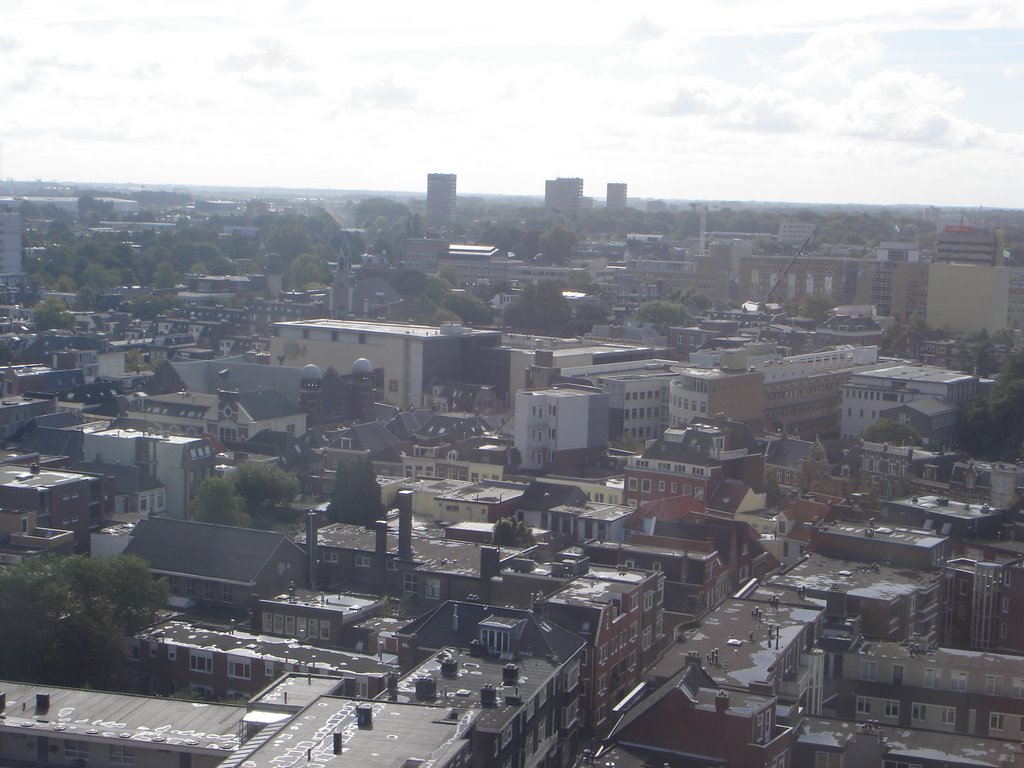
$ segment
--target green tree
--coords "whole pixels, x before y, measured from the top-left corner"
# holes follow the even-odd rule
[[[231,476],[237,494],[242,497],[246,510],[250,515],[262,508],[275,507],[280,508],[290,503],[299,492],[299,484],[295,477],[275,464],[267,462],[246,461],[240,464]]]
[[[514,330],[527,333],[557,336],[567,334],[572,316],[572,311],[567,301],[562,294],[562,285],[556,281],[546,280],[526,285],[517,299],[505,310],[504,317],[505,323]]]
[[[153,286],[157,289],[169,289],[174,288],[177,284],[177,277],[174,269],[172,265],[169,261],[164,260],[158,264],[153,278]]]
[[[825,296],[818,294],[809,294],[798,304],[798,311],[800,315],[814,320],[816,324],[821,324],[829,317],[834,306],[832,300]]]
[[[383,516],[384,508],[381,499],[381,489],[371,462],[367,459],[354,462],[343,462],[336,467],[336,477],[328,510],[328,516],[331,521],[363,525],[369,525]]]
[[[122,660],[127,652],[127,636],[152,623],[168,596],[167,582],[153,580],[146,562],[131,556],[94,561],[85,556],[33,558],[0,571],[0,664],[0,678],[30,680],[46,684],[113,689],[122,688],[129,684]]]
[[[455,292],[451,292],[445,296],[442,304],[443,308],[448,310],[458,317],[461,321],[470,325],[485,325],[493,322],[493,313],[490,307],[478,299],[468,294]]]
[[[763,488],[766,495],[766,507],[776,510],[784,499],[784,494],[778,482],[775,471],[769,467],[765,467],[764,475]]]
[[[533,545],[535,540],[530,528],[522,521],[510,517],[501,518],[495,525],[492,542],[497,546],[501,546],[517,548],[525,548]]]
[[[459,277],[458,271],[454,265],[450,264],[444,264],[439,271],[439,277],[443,279],[450,284],[452,288],[462,288],[462,282]]]
[[[72,316],[64,302],[56,298],[48,298],[38,304],[33,311],[33,320],[37,330],[42,331],[54,329],[65,329],[70,327],[72,322]]]
[[[638,321],[659,326],[679,326],[686,325],[689,321],[689,315],[684,306],[673,302],[662,300],[654,300],[640,305],[635,316]]]
[[[244,510],[244,500],[236,491],[234,482],[228,478],[212,477],[203,481],[191,506],[192,518],[200,522],[232,526],[248,527],[252,519]]]
[[[306,253],[295,258],[290,267],[289,274],[291,286],[296,289],[302,289],[312,286],[322,285],[328,282],[329,278],[322,266],[320,261],[316,256]]]
[[[571,231],[557,224],[541,234],[538,241],[539,247],[544,260],[552,264],[566,264],[570,261],[577,242],[577,236]]]
[[[882,418],[864,430],[861,434],[862,439],[869,442],[888,443],[895,446],[919,446],[923,443],[922,436],[912,426],[900,422],[894,419],[888,419]]]

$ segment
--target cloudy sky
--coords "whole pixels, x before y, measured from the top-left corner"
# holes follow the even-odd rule
[[[586,194],[602,199],[607,181],[626,181],[631,197],[886,203],[1024,207],[1024,4],[1017,0],[857,0],[724,0],[649,3],[552,1],[499,4],[472,2],[276,2],[108,0],[76,3],[0,0],[0,126],[5,178],[78,181],[424,190],[426,172],[457,172],[460,193],[542,194],[544,178],[581,176]]]

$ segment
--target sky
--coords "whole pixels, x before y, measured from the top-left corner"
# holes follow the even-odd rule
[[[0,0],[0,177],[78,182],[425,191],[427,172],[457,173],[459,194],[543,195],[545,178],[583,177],[585,194],[602,201],[607,182],[627,182],[631,198],[1024,207],[1024,4],[1018,0],[857,0],[713,0],[704,3],[549,0],[499,4],[472,2],[279,2],[108,0],[87,2]]]

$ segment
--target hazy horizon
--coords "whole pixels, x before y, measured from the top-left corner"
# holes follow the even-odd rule
[[[344,190],[423,194],[428,172],[457,173],[460,195],[543,196],[544,179],[577,175],[585,180],[584,194],[602,201],[607,182],[627,182],[631,199],[768,201],[786,204],[1022,207],[1019,179],[1024,173],[1024,108],[1017,97],[1024,77],[1024,6],[1008,0],[979,5],[949,0],[910,0],[897,6],[869,0],[848,8],[797,0],[774,4],[735,0],[693,9],[672,6],[635,9],[611,3],[525,4],[501,15],[468,3],[446,4],[443,12],[417,4],[364,8],[289,1],[237,9],[237,17],[194,1],[180,4],[82,2],[61,11],[21,0],[0,0],[6,27],[0,34],[0,54],[7,76],[0,89],[7,110],[0,131],[4,177],[69,183],[182,187]]]

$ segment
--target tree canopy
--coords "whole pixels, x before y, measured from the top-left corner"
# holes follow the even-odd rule
[[[191,506],[192,516],[196,521],[231,526],[248,527],[251,521],[250,515],[245,512],[243,497],[237,493],[235,484],[230,478],[212,477],[203,481]]]
[[[505,309],[504,318],[506,325],[519,332],[559,336],[567,332],[572,316],[572,311],[567,301],[562,294],[562,286],[558,281],[545,280],[526,285],[516,300]]]
[[[130,682],[126,676],[123,660],[127,652],[127,635],[138,631],[154,621],[168,594],[166,582],[153,580],[145,561],[129,556],[106,559],[91,559],[85,556],[35,558],[4,568],[0,575],[0,679],[31,680],[45,684],[112,689],[125,688]]]
[[[297,479],[274,463],[253,461],[246,461],[241,463],[230,477],[234,484],[235,491],[243,500],[246,510],[250,515],[260,508],[285,506],[293,500],[299,491],[299,485]]]
[[[911,426],[894,419],[883,419],[879,420],[864,430],[861,434],[862,439],[869,442],[888,443],[895,446],[920,446],[923,442],[921,434]]]
[[[381,487],[378,482],[372,464],[369,460],[361,460],[354,462],[340,462],[336,469],[336,477],[327,513],[330,521],[363,525],[370,525],[384,514],[384,508],[381,498]]]
[[[72,316],[65,303],[58,298],[47,298],[36,306],[33,312],[33,321],[38,331],[42,331],[54,329],[65,329],[70,327],[72,320]]]
[[[687,324],[689,320],[689,315],[685,307],[674,302],[662,300],[655,300],[644,303],[638,308],[635,316],[638,321],[659,326],[679,326]]]
[[[494,526],[493,543],[498,546],[521,548],[532,546],[536,541],[529,527],[522,521],[509,517],[500,519]]]
[[[961,415],[958,435],[960,446],[978,458],[1014,462],[1024,457],[1024,350],[1017,350],[1005,359],[989,395],[973,399],[966,404]]]

